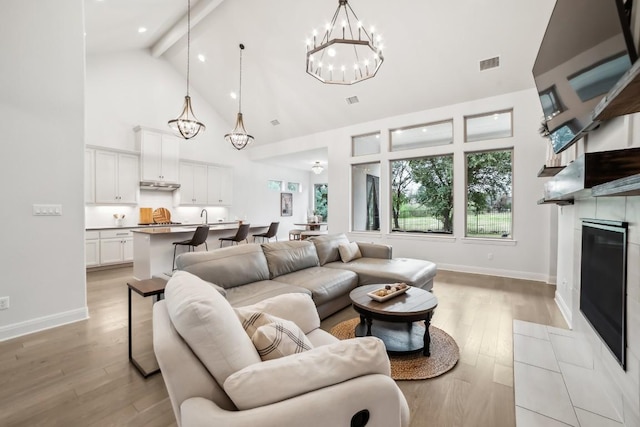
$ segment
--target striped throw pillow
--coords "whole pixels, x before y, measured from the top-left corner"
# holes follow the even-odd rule
[[[251,338],[254,345],[263,361],[270,360],[306,351],[313,348],[311,343],[300,328],[293,322],[283,319],[276,318],[274,322],[258,327],[256,331]]]

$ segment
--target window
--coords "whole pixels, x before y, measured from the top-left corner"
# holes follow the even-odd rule
[[[452,233],[453,229],[453,154],[437,156],[405,160],[391,161],[392,219],[391,229],[395,232]]]
[[[281,181],[272,180],[268,180],[268,184],[267,186],[269,190],[278,191],[278,192],[282,191],[282,186],[283,182]]]
[[[465,142],[470,142],[509,137],[513,136],[512,109],[505,111],[500,111],[470,116],[465,116]]]
[[[314,214],[322,217],[322,221],[326,222],[328,219],[328,184],[325,183],[321,184],[314,184]]]
[[[289,182],[287,182],[287,191],[296,192],[301,192],[301,187],[299,183]]]
[[[433,146],[453,144],[453,120],[447,120],[440,122],[425,124],[390,130],[391,150],[396,151]]]
[[[380,162],[366,164],[352,165],[352,175],[353,231],[380,231],[379,212],[379,192]]]
[[[467,189],[466,236],[471,237],[494,238],[510,238],[512,231],[512,149],[507,150],[470,153],[466,153]]]
[[[352,156],[360,156],[380,153],[380,132],[374,133],[352,137]]]

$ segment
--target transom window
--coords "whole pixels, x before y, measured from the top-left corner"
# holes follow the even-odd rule
[[[505,110],[469,116],[465,116],[465,142],[471,142],[509,137],[513,137],[513,131],[512,110]]]
[[[453,143],[453,120],[446,120],[446,121],[424,124],[390,130],[391,150],[396,151],[450,144]]]

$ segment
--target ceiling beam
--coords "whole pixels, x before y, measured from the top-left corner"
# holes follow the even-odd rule
[[[186,14],[175,23],[150,49],[152,56],[156,58],[162,55],[182,37],[187,33],[187,14]],[[221,4],[223,0],[201,0],[191,8],[191,25],[192,29],[203,19],[211,13],[216,8]]]

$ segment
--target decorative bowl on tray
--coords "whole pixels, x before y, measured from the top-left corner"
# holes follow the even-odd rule
[[[393,284],[387,285],[371,292],[366,294],[372,299],[379,302],[383,302],[388,300],[404,293],[411,287],[405,283],[395,283]]]

